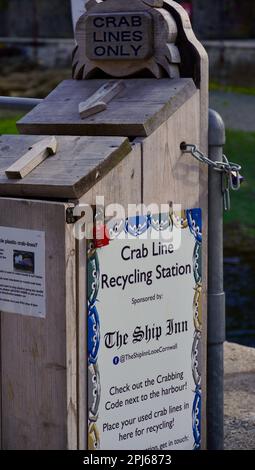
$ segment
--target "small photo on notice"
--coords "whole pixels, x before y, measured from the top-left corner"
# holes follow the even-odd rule
[[[14,250],[13,255],[13,265],[14,271],[24,272],[28,272],[34,274],[35,270],[35,262],[34,257],[35,257],[33,252],[28,252],[24,251]]]

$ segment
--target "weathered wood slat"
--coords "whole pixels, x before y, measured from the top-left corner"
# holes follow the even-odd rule
[[[33,145],[28,151],[5,171],[6,176],[11,179],[21,179],[28,175],[33,170],[48,157],[55,154],[57,150],[57,141],[55,137],[48,137]]]
[[[144,200],[146,204],[154,203],[161,204],[165,204],[171,201],[181,204],[183,208],[199,207],[199,163],[188,155],[182,155],[180,148],[180,143],[182,139],[199,144],[199,91],[191,98],[175,113],[175,117],[165,122],[154,134],[143,141],[143,164],[146,169],[144,176]],[[161,155],[155,160],[155,154]],[[189,119],[192,114],[193,118]]]
[[[197,91],[192,79],[161,79],[160,83],[155,79],[133,79],[125,80],[126,90],[109,103],[106,110],[96,115],[87,117],[85,121],[81,120],[78,111],[79,102],[91,96],[105,81],[101,80],[73,81],[65,81],[38,106],[17,123],[19,131],[24,134],[85,135],[105,135],[148,136],[153,132],[164,122],[188,99]]]
[[[81,118],[84,119],[89,116],[96,114],[103,111],[107,109],[107,103],[108,103],[121,92],[125,89],[125,85],[123,81],[109,81],[101,87],[90,97],[85,101],[81,102],[79,105],[79,113]]]
[[[75,270],[75,240],[72,234],[72,226],[66,225],[66,204],[49,202],[6,199],[0,198],[0,225],[3,226],[45,231],[45,263],[46,281],[46,318],[42,319],[4,313],[1,314],[1,342],[2,402],[2,448],[8,450],[66,450],[68,445],[71,449],[77,448],[77,395],[75,375],[76,371],[76,335]]]
[[[132,146],[132,151],[115,167],[102,179],[95,184],[80,200],[80,202],[92,205],[92,206],[96,204],[96,199],[97,195],[104,195],[105,205],[109,205],[116,202],[123,205],[126,211],[128,210],[128,204],[135,204],[139,201],[142,201],[141,187],[142,169],[141,143],[134,143]]]
[[[64,136],[58,137],[58,151],[54,158],[48,158],[40,165],[24,178],[19,180],[11,180],[6,177],[5,172],[6,168],[11,165],[17,160],[19,155],[23,153],[30,147],[36,144],[41,140],[41,136],[2,136],[0,139],[0,195],[4,196],[9,195],[19,197],[19,196],[57,198],[77,198],[81,196],[86,192],[98,181],[102,178],[133,149],[128,139],[123,137],[75,137]]]
[[[87,260],[86,256],[87,250],[87,241],[85,239],[76,241],[76,249],[77,269],[76,273],[77,291],[77,297],[76,301],[77,305],[77,322],[78,326],[77,337],[77,355],[78,361],[77,365],[78,379],[78,427],[78,446],[79,450],[86,450],[87,446],[87,428],[88,418],[87,405],[88,401],[87,380],[87,361],[85,360],[87,352],[87,313],[86,309],[87,301],[87,291],[85,287],[87,282]]]

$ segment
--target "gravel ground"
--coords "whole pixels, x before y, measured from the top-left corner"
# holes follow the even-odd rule
[[[230,343],[225,343],[225,450],[255,450],[255,349],[242,346]]]
[[[233,129],[248,131],[255,131],[255,96],[235,93],[218,91],[210,92],[210,107],[216,110],[221,115],[225,122],[226,128]]]

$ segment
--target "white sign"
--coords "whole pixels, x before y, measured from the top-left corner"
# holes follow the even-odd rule
[[[89,449],[116,450],[136,450],[200,449],[201,438],[201,264],[202,226],[200,209],[186,211],[184,217],[156,216],[142,221],[135,218],[126,222],[119,223],[110,231],[116,235],[107,245],[95,250],[90,246],[88,266],[88,301],[89,305],[88,326],[88,347],[89,365],[88,372],[89,394]],[[171,231],[174,223],[181,226],[181,247],[175,252],[171,242],[166,242],[163,236],[166,230]],[[129,234],[129,239],[121,239],[124,232]]]
[[[0,227],[0,311],[36,317],[45,317],[46,313],[45,276],[45,233],[43,232],[5,227]]]

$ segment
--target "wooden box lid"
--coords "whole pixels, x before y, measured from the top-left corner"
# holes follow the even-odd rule
[[[93,136],[104,135],[126,136],[131,137],[148,136],[154,131],[172,115],[197,91],[193,80],[189,78],[173,79],[166,78],[159,80],[151,78],[147,79],[125,79],[125,90],[108,103],[106,111],[81,119],[79,115],[79,104],[87,99],[101,87],[108,80],[85,80],[81,81],[69,80],[64,81],[40,104],[18,122],[17,126],[20,133],[25,134],[74,135],[89,135]]]
[[[7,135],[5,136],[0,136],[0,196],[54,198],[58,199],[79,198],[84,194],[98,181],[102,178],[126,156],[131,152],[132,148],[129,140],[125,137],[88,137],[66,136],[57,136],[57,151],[55,155],[49,157],[22,179],[10,179],[6,176],[5,171],[25,154],[31,146],[42,140],[45,136],[23,136]]]

